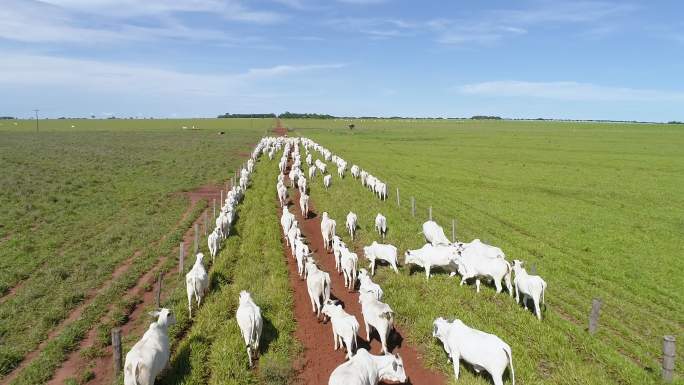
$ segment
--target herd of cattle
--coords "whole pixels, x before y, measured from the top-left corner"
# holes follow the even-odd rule
[[[318,319],[322,315],[331,321],[335,348],[345,346],[347,360],[333,371],[329,380],[330,385],[354,384],[369,385],[384,381],[404,382],[407,378],[401,357],[397,354],[390,354],[386,343],[394,327],[394,312],[388,304],[382,302],[383,290],[372,278],[378,261],[382,261],[398,273],[398,250],[394,245],[375,242],[363,248],[363,255],[369,262],[369,271],[358,267],[358,257],[336,233],[336,222],[326,211],[321,214],[321,233],[325,249],[333,252],[336,270],[343,274],[345,287],[352,292],[358,283],[359,300],[368,341],[372,330],[377,330],[384,355],[373,355],[363,348],[356,348],[359,325],[356,317],[346,312],[338,301],[330,300],[331,282],[330,275],[318,267],[295,218],[287,207],[286,169],[291,159],[288,177],[291,187],[300,191],[299,208],[304,219],[309,217],[308,183],[320,174],[326,189],[332,186],[332,175],[328,173],[326,162],[334,162],[338,176],[344,178],[348,162],[308,138],[265,137],[258,143],[245,167],[241,169],[239,183],[228,192],[216,222],[216,226],[208,238],[208,247],[213,260],[232,227],[237,206],[244,196],[258,157],[266,153],[271,160],[282,149],[276,191],[282,210],[280,221],[286,243],[296,261],[299,276],[305,280],[313,311]],[[519,259],[509,263],[501,249],[484,243],[477,239],[467,243],[450,241],[436,222],[430,220],[423,224],[422,231],[427,243],[419,249],[407,250],[404,255],[404,265],[412,264],[424,268],[428,281],[434,266],[461,275],[461,285],[474,278],[479,293],[481,279],[494,281],[497,293],[502,291],[504,283],[511,297],[515,291],[516,302],[531,300],[537,317],[541,320],[541,312],[546,284],[541,277],[527,273]],[[433,336],[441,341],[458,379],[460,359],[470,363],[477,373],[484,370],[490,374],[495,385],[503,384],[503,374],[509,365],[513,385],[515,381],[510,347],[498,337],[470,327],[457,319],[450,321],[440,317],[433,322]],[[125,385],[152,385],[155,378],[168,363],[169,355],[168,327],[176,321],[170,309],[161,309],[152,313],[157,319],[127,354],[124,369]],[[247,291],[241,291],[236,317],[247,351],[249,366],[252,366],[254,355],[259,353],[259,343],[263,322],[260,309]],[[186,276],[188,311],[192,318],[193,297],[199,307],[209,287],[209,281],[202,254],[198,252],[195,263]],[[352,165],[349,173],[382,200],[387,199],[387,184],[356,165]],[[345,223],[345,228],[353,241],[358,227],[358,215],[349,211]],[[388,229],[387,218],[378,212],[374,222],[378,235],[384,241]],[[304,149],[308,174],[304,174],[300,146]],[[318,152],[325,160],[313,159],[313,152]]]

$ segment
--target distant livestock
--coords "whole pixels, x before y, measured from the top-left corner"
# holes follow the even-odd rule
[[[378,213],[375,219],[375,228],[379,235],[381,235],[384,241],[387,231],[387,221],[386,217],[379,213]]]
[[[520,303],[520,297],[522,297],[523,306],[526,306],[527,300],[532,299],[537,318],[541,320],[540,304],[544,304],[544,295],[547,285],[545,281],[538,275],[530,275],[523,267],[523,262],[519,260],[513,260],[513,269],[515,276],[513,283],[515,290],[515,295],[516,303]]]

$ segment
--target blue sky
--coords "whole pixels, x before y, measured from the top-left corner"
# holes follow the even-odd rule
[[[45,116],[131,116],[190,117],[213,116],[225,112],[314,112],[348,115],[469,117],[480,113],[516,118],[555,118],[666,121],[684,119],[684,3],[680,1],[566,1],[546,0],[514,1],[293,0],[3,0],[0,9],[0,115],[29,116],[36,107]]]

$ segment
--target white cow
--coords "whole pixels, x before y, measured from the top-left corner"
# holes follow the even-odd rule
[[[307,191],[307,180],[302,174],[298,180],[298,185],[300,193],[305,194]]]
[[[359,302],[361,303],[362,313],[364,319],[365,329],[367,333],[366,339],[370,342],[370,337],[371,327],[377,331],[380,338],[383,353],[388,355],[387,342],[390,333],[394,327],[393,311],[389,305],[380,301],[371,293],[361,293],[359,296]]]
[[[357,254],[352,252],[345,247],[342,251],[341,256],[340,263],[344,278],[345,287],[350,291],[354,289],[356,281],[358,257]]]
[[[303,218],[308,218],[308,213],[309,209],[308,208],[309,197],[310,196],[305,193],[301,193],[299,202],[302,215]]]
[[[360,168],[356,165],[352,165],[351,170],[350,170],[353,177],[355,178],[359,178],[360,174]]]
[[[487,333],[468,327],[458,319],[450,322],[440,317],[433,322],[433,336],[441,341],[446,352],[454,367],[454,374],[458,381],[460,358],[472,365],[476,373],[485,370],[491,375],[494,385],[503,385],[503,375],[507,366],[510,366],[512,385],[516,384],[512,360],[511,347],[495,335]]]
[[[168,333],[168,327],[176,323],[176,319],[169,309],[163,308],[149,313],[152,317],[157,317],[157,320],[151,323],[148,329],[141,338],[131,349],[126,355],[124,369],[124,385],[154,385],[155,379],[160,372],[167,366],[170,354],[170,349]]]
[[[307,289],[310,299],[312,307],[312,311],[316,314],[317,318],[320,317],[320,313],[322,309],[322,304],[330,298],[331,281],[328,273],[318,269],[317,265],[311,259],[307,259],[305,266],[306,272],[306,277]]]
[[[520,303],[520,297],[522,293],[523,306],[526,306],[527,299],[532,299],[534,305],[536,317],[541,321],[541,317],[540,304],[544,304],[544,295],[547,285],[545,281],[538,275],[530,275],[523,267],[523,262],[519,260],[513,260],[513,266],[512,268],[515,274],[513,284],[516,293],[515,295],[516,303]]]
[[[332,239],[332,247],[335,260],[336,271],[341,274],[341,258],[342,250],[346,248],[346,244],[342,241],[340,237],[335,234]]]
[[[209,278],[203,263],[203,254],[199,252],[196,256],[196,260],[192,268],[186,275],[186,289],[188,301],[189,317],[192,318],[192,298],[195,297],[198,307],[200,306],[202,298],[203,298],[208,290],[209,284]]]
[[[321,222],[321,231],[325,250],[329,250],[332,246],[331,244],[332,238],[336,232],[336,221],[330,218],[327,212],[323,212]]]
[[[500,258],[505,259],[505,255],[503,251],[498,247],[492,246],[484,243],[479,240],[481,239],[475,239],[469,243],[464,243],[460,242],[455,245],[460,249],[462,255],[469,255],[481,257],[486,258]]]
[[[259,351],[259,344],[263,326],[263,320],[261,314],[260,308],[253,300],[250,293],[244,290],[240,292],[239,302],[239,306],[236,312],[236,317],[247,351],[249,363],[249,367],[252,367],[253,354],[258,355]]]
[[[359,284],[360,282],[359,289],[359,293],[371,293],[378,300],[382,299],[383,294],[383,290],[378,284],[373,282],[371,278],[368,274],[367,270],[363,268],[359,270],[358,276]]]
[[[281,207],[285,207],[285,206],[287,202],[287,188],[283,185],[279,185],[277,189],[277,193],[279,201]]]
[[[423,223],[422,228],[423,233],[425,237],[426,241],[435,246],[438,245],[451,245],[451,243],[447,237],[445,236],[443,228],[435,222],[430,220]]]
[[[310,167],[308,170],[308,175],[309,179],[313,179],[315,177],[316,173],[316,168],[314,167]]]
[[[323,179],[323,183],[326,190],[331,186],[332,177],[329,173],[328,175],[325,175]]]
[[[283,207],[283,212],[281,218],[281,224],[285,238],[286,236],[287,238],[287,234],[291,226],[295,219],[295,216],[291,213],[289,212],[287,207]]]
[[[287,242],[290,247],[291,251],[291,255],[295,256],[295,241],[301,237],[301,231],[298,225],[298,224],[297,220],[294,220],[287,234]]]
[[[378,213],[375,219],[375,229],[382,237],[384,241],[384,237],[385,238],[387,230],[387,221],[386,217],[379,213]]]
[[[380,244],[375,241],[369,246],[364,246],[364,255],[370,262],[371,274],[374,275],[376,263],[377,260],[383,260],[389,263],[393,270],[398,274],[397,261],[397,249],[395,246],[388,244]]]
[[[297,264],[298,269],[298,273],[300,278],[304,279],[305,269],[305,262],[307,257],[311,255],[309,248],[302,240],[298,238],[295,242],[295,256]]]
[[[309,152],[309,155],[308,153],[305,159],[306,163],[310,166],[313,164],[312,160],[312,156]]]
[[[351,359],[337,367],[332,373],[329,379],[328,385],[377,385],[379,381],[402,383],[406,382],[407,378],[404,368],[403,361],[398,354],[392,355],[371,355],[365,348],[359,348],[356,354]]]
[[[477,255],[465,255],[462,253],[455,258],[458,268],[458,272],[462,277],[460,285],[463,285],[467,279],[476,278],[476,285],[477,291],[479,294],[480,282],[480,277],[489,277],[493,279],[498,294],[502,289],[502,280],[504,281],[509,292],[509,295],[513,296],[511,280],[511,275],[512,269],[510,264],[502,258],[483,258]]]
[[[217,254],[220,247],[220,230],[219,228],[215,228],[209,235],[207,240],[210,253],[212,257],[212,261],[214,261],[215,257]]]
[[[354,213],[350,211],[347,216],[345,225],[350,235],[352,241],[354,240],[354,236],[357,226],[357,215]]]
[[[428,243],[419,249],[406,251],[404,265],[413,264],[425,268],[426,278],[429,280],[431,269],[434,266],[438,266],[456,272],[458,267],[455,260],[458,255],[456,247],[439,245],[440,246],[434,246]]]
[[[331,319],[334,342],[334,349],[337,350],[339,346],[345,345],[347,349],[347,358],[351,359],[357,348],[357,336],[359,328],[359,324],[356,317],[347,313],[337,301],[328,300],[323,304],[322,313]]]

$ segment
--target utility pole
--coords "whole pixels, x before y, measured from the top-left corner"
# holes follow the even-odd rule
[[[34,109],[36,122],[36,132],[39,132],[39,124],[38,115],[39,109]]]

